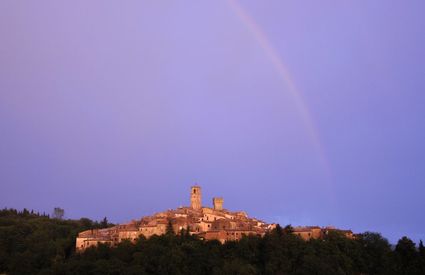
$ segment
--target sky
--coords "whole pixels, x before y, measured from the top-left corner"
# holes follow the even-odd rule
[[[405,234],[416,241],[425,240],[425,23],[425,2],[421,0],[351,0],[187,1],[42,1],[0,1],[0,207],[27,209],[51,213],[54,207],[63,207],[67,218],[86,217],[99,220],[106,216],[112,222],[124,222],[168,209],[189,205],[190,186],[196,183],[202,187],[204,205],[209,207],[213,196],[224,196],[224,207],[230,210],[244,210],[251,216],[280,224],[334,226],[359,232],[379,231],[393,243]]]

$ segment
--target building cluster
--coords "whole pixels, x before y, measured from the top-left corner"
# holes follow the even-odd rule
[[[337,232],[341,234],[350,239],[354,238],[354,233],[350,230],[344,230],[338,229],[332,226],[323,227],[315,226],[300,226],[298,227],[293,227],[293,234],[297,235],[298,236],[304,240],[317,239],[321,239],[325,237],[332,232]]]
[[[202,195],[200,186],[191,186],[190,207],[180,207],[176,209],[158,213],[126,224],[121,224],[113,227],[102,229],[95,229],[84,231],[78,234],[76,241],[76,250],[82,251],[89,247],[97,245],[101,243],[108,244],[113,246],[124,240],[136,241],[141,236],[148,238],[154,235],[161,235],[166,233],[168,227],[171,225],[174,232],[178,234],[183,229],[187,231],[192,235],[197,235],[200,239],[209,240],[217,240],[222,243],[232,240],[238,240],[245,236],[253,235],[258,236],[262,236],[267,232],[275,228],[276,224],[268,224],[260,220],[248,217],[246,213],[242,211],[232,212],[223,208],[223,198],[213,198],[213,207],[202,207]],[[321,238],[333,230],[340,231],[348,237],[352,238],[352,232],[340,230],[329,227],[324,228],[316,227],[294,227],[294,233],[306,240],[313,238]]]

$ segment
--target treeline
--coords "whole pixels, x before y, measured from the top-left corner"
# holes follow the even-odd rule
[[[176,236],[170,229],[164,236],[155,236],[149,239],[141,238],[135,243],[123,242],[116,247],[111,247],[104,245],[88,249],[83,253],[74,253],[75,239],[78,232],[92,227],[95,223],[87,219],[76,221],[51,219],[42,215],[26,215],[8,210],[0,211],[0,273],[15,274],[176,274],[410,274],[425,274],[425,250],[421,241],[418,248],[407,236],[400,239],[394,249],[380,234],[367,232],[359,235],[353,241],[334,232],[322,240],[303,241],[291,232],[291,227],[277,228],[263,237],[246,237],[238,242],[228,242],[223,245],[216,241],[202,241],[184,231]]]
[[[78,220],[63,220],[50,218],[48,214],[31,211],[24,209],[21,212],[14,209],[4,209],[0,211],[0,274],[4,273],[9,274],[51,274],[52,267],[57,263],[63,262],[71,258],[75,252],[75,239],[78,232],[93,228],[102,228],[112,226],[105,217],[101,222],[93,221],[84,217]]]

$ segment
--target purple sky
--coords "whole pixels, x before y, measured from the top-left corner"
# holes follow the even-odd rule
[[[252,24],[247,23],[229,1],[53,1],[0,1],[0,207],[27,208],[50,213],[55,206],[63,207],[68,218],[86,217],[100,219],[106,216],[113,222],[122,222],[189,203],[189,187],[196,181],[203,187],[204,205],[210,205],[212,196],[223,196],[226,209],[247,211],[250,215],[272,222],[297,225],[332,225],[360,232],[368,230],[381,232],[393,242],[405,234],[416,240],[425,239],[425,27],[424,0],[266,1],[239,1],[239,5]],[[288,71],[297,90],[294,95],[275,63],[280,62]],[[274,49],[277,61],[272,58],[264,43]],[[310,119],[303,115],[307,109]]]

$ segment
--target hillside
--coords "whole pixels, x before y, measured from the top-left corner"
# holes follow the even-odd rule
[[[202,240],[183,231],[176,235],[170,227],[162,237],[155,235],[148,239],[141,237],[134,244],[125,240],[114,247],[103,245],[89,248],[82,253],[75,253],[75,238],[78,232],[91,228],[102,227],[101,223],[91,221],[87,219],[73,220],[64,220],[52,219],[45,215],[36,214],[25,210],[21,212],[11,209],[0,210],[0,273],[15,274],[425,274],[425,249],[421,243],[418,250],[408,237],[401,238],[393,251],[387,240],[377,233],[366,232],[358,235],[356,239],[349,239],[336,232],[328,235],[323,239],[305,241],[292,233],[292,226],[278,227],[263,236],[247,236],[238,241],[229,241],[223,244],[215,240],[210,241]]]

